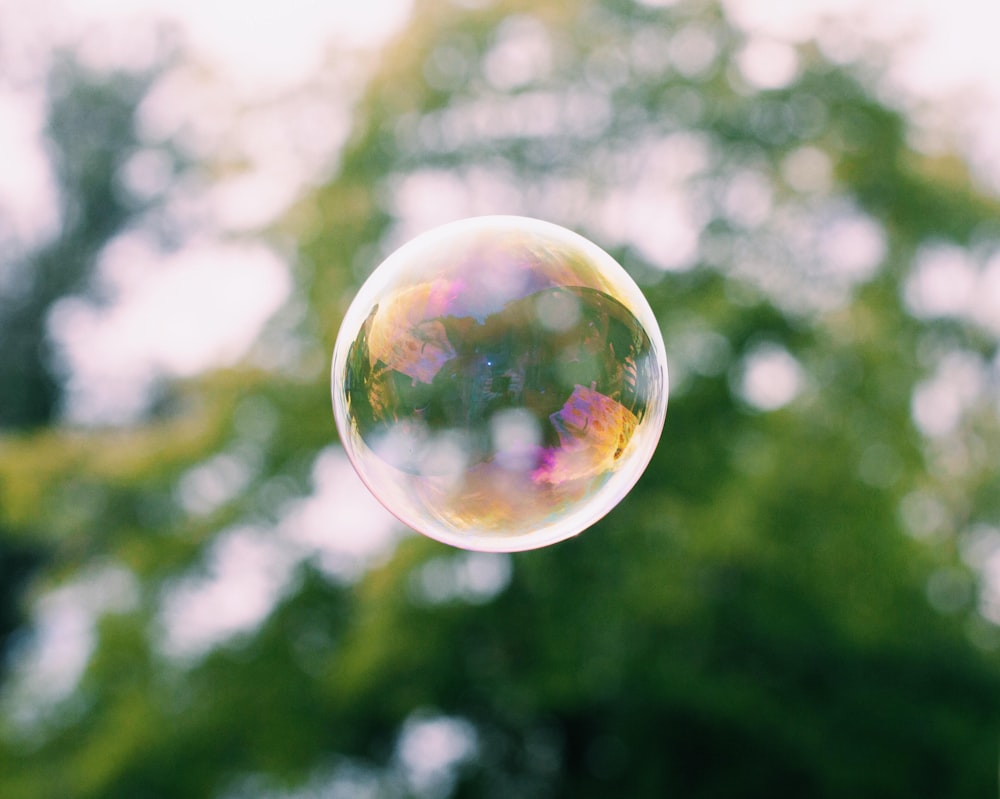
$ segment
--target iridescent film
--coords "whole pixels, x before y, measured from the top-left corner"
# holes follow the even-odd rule
[[[403,522],[423,534],[460,548],[494,551],[524,550],[551,544],[579,533],[613,508],[639,479],[659,440],[668,401],[667,367],[662,339],[649,305],[627,273],[604,250],[569,230],[534,219],[501,216],[475,218],[449,224],[418,237],[390,256],[364,284],[345,316],[334,351],[332,375],[333,406],[341,440],[362,479],[378,499]]]

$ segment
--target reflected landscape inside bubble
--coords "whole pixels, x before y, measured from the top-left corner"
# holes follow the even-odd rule
[[[662,428],[668,393],[665,355],[658,327],[642,294],[618,263],[589,241],[553,224],[517,217],[484,217],[451,224],[423,235],[393,254],[369,279],[347,313],[335,347],[332,377],[334,410],[342,441],[364,482],[388,509],[417,531],[453,545],[471,549],[510,551],[534,548],[573,536],[607,513],[634,485],[655,449]]]

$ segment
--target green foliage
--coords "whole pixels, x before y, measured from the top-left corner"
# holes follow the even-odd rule
[[[60,298],[88,291],[98,253],[139,210],[120,184],[121,167],[138,145],[132,122],[136,105],[148,87],[149,79],[123,75],[107,80],[85,74],[71,59],[54,68],[50,89],[47,133],[54,158],[54,170],[60,193],[61,230],[57,238],[19,260],[3,264],[10,284],[0,297],[0,337],[5,345],[0,367],[0,429],[32,428],[53,422],[59,410],[61,384],[58,366],[46,335],[47,313]]]
[[[32,252],[20,253],[12,241],[0,266],[5,282],[0,294],[0,430],[11,434],[52,424],[58,416],[62,398],[61,371],[47,333],[48,313],[61,298],[88,290],[98,253],[125,225],[137,210],[118,184],[120,168],[137,144],[131,121],[136,105],[148,86],[147,78],[122,75],[106,82],[82,72],[71,60],[62,60],[51,75],[46,132],[54,159],[54,169],[60,193],[61,230],[57,237]],[[47,558],[49,547],[27,535],[0,522],[0,657],[5,651],[9,636],[22,618],[22,595],[31,576]],[[12,500],[10,485],[0,480],[0,503]],[[15,514],[0,504],[8,518]],[[27,513],[38,514],[33,506]]]
[[[974,797],[996,791],[1000,682],[995,629],[977,613],[976,574],[961,558],[981,528],[1000,525],[996,396],[983,392],[947,436],[924,435],[912,421],[913,394],[950,352],[996,362],[997,336],[969,319],[918,317],[904,301],[914,255],[937,240],[997,252],[997,198],[980,193],[965,170],[912,151],[906,116],[877,99],[869,82],[803,45],[800,74],[785,88],[761,92],[741,78],[732,56],[745,37],[714,6],[693,2],[666,9],[611,1],[520,3],[465,10],[426,2],[386,53],[362,100],[337,173],[289,215],[284,227],[300,242],[303,353],[330,352],[344,301],[398,230],[401,186],[416,174],[464,188],[467,207],[482,211],[479,184],[496,211],[536,213],[578,229],[606,246],[640,279],[665,332],[674,383],[662,445],[630,498],[592,529],[566,544],[513,556],[472,556],[411,536],[356,578],[311,554],[295,560],[264,622],[190,657],[171,654],[163,636],[163,606],[180,584],[208,573],[221,540],[248,528],[284,545],[316,461],[335,439],[326,380],[291,366],[277,375],[243,366],[176,386],[176,410],[130,429],[81,432],[58,428],[0,440],[0,522],[55,552],[48,582],[71,584],[89,569],[115,563],[136,578],[136,600],[101,616],[93,654],[74,693],[29,723],[10,718],[0,728],[0,795],[6,799],[307,796],[564,797],[647,796]],[[606,202],[646,176],[657,143],[678,145],[661,186],[689,197],[700,223],[697,263],[665,271],[639,236],[616,234]],[[126,212],[107,197],[105,219],[77,227],[115,157],[83,136],[65,148],[64,184],[77,200],[64,233],[91,237],[78,249],[91,257],[120,226]],[[822,262],[818,241],[838,214],[863,221],[882,243],[877,265],[849,274]],[[767,410],[742,387],[754,358],[768,350],[790,355],[802,374],[798,395]],[[549,66],[516,79],[489,66],[499,39],[519,19],[550,40]],[[245,480],[207,509],[185,505],[179,485],[220,454],[244,464]],[[423,777],[406,754],[407,741],[436,722],[461,731],[465,755]],[[139,95],[78,86],[52,130],[73,129],[96,108],[122,124]],[[660,52],[690,25],[709,32],[720,52],[706,70],[680,69]],[[831,164],[830,184],[814,190],[796,189],[787,164],[804,147]],[[57,297],[79,289],[86,267],[38,273],[38,315]],[[753,213],[727,193],[748,175],[766,185],[766,214]],[[673,208],[640,207],[655,235]],[[497,581],[484,589],[468,576],[485,567]],[[355,537],[375,534],[358,520]]]

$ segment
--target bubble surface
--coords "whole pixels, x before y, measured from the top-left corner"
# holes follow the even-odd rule
[[[382,504],[409,527],[447,544],[471,550],[518,551],[549,545],[577,534],[609,512],[630,491],[650,460],[662,430],[668,398],[667,362],[659,327],[641,291],[618,263],[592,242],[560,226],[524,217],[492,216],[455,221],[417,237],[390,256],[364,284],[345,315],[334,350],[332,376],[334,414],[342,442],[360,477]]]

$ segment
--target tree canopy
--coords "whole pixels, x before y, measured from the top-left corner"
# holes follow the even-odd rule
[[[113,191],[122,153],[139,146],[133,118],[149,77],[82,75],[51,94],[50,133],[66,205],[61,236],[17,266],[29,278],[0,284],[0,647],[12,632],[0,702],[0,794],[4,799],[178,797],[567,797],[642,796],[979,797],[996,791],[1000,665],[990,559],[1000,543],[1000,328],[995,305],[942,301],[957,269],[985,292],[1000,273],[1000,201],[956,154],[919,149],[905,104],[885,95],[869,65],[840,63],[819,41],[785,47],[786,71],[754,71],[745,53],[757,43],[714,3],[647,4],[628,0],[417,4],[408,28],[388,45],[354,109],[352,128],[334,169],[260,237],[293,248],[293,297],[261,338],[261,349],[292,338],[279,359],[256,358],[166,385],[144,418],[117,427],[81,428],[58,419],[61,373],[36,355],[47,345],[46,315],[58,298],[95,290],[94,257],[143,210]],[[641,481],[621,505],[580,537],[546,549],[503,556],[459,551],[405,532],[366,511],[335,438],[326,366],[346,303],[383,256],[431,223],[481,213],[524,213],[569,226],[608,249],[640,283],[661,324],[671,369],[671,397],[662,442]],[[39,683],[38,630],[47,608],[73,612],[87,653],[66,690]]]

